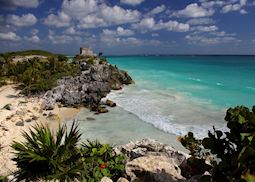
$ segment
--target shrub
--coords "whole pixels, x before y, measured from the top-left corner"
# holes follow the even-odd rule
[[[101,178],[105,176],[110,177],[113,181],[117,181],[117,179],[123,175],[124,169],[124,165],[125,157],[122,155],[114,155],[113,150],[111,146],[107,144],[100,144],[99,142],[95,141],[96,142],[87,141],[87,143],[83,143],[81,149],[82,159],[84,163],[84,168],[87,169],[83,174],[83,178],[87,180],[88,181],[100,181]]]
[[[107,176],[115,180],[122,176],[124,169],[124,163],[125,157],[121,155],[115,155],[111,146],[107,144],[101,144],[97,141],[93,142],[89,141],[79,146],[78,145],[81,136],[75,122],[74,122],[69,132],[68,131],[66,125],[59,127],[55,136],[48,127],[40,126],[36,126],[28,132],[22,134],[25,138],[25,142],[20,143],[15,141],[12,147],[15,151],[15,156],[13,160],[17,163],[18,170],[15,174],[17,181],[25,180],[30,181],[35,181],[39,179],[48,180],[71,181],[75,180],[93,182],[100,181],[102,177]]]
[[[44,92],[52,88],[56,85],[58,79],[60,79],[65,76],[76,76],[79,72],[79,66],[73,63],[69,63],[66,61],[66,57],[60,56],[58,58],[54,57],[50,57],[47,59],[42,59],[34,58],[30,60],[14,63],[11,61],[8,62],[6,66],[7,72],[6,70],[6,75],[0,76],[0,78],[4,78],[3,76],[7,76],[14,81],[23,84],[23,89],[22,93],[26,95],[35,94],[39,93]]]
[[[233,182],[246,181],[250,182],[255,180],[255,106],[251,111],[247,108],[243,106],[228,109],[226,115],[225,119],[228,123],[226,124],[230,131],[228,132],[224,132],[217,130],[213,127],[213,132],[209,131],[207,137],[201,140],[195,139],[191,133],[187,135],[180,140],[184,147],[190,150],[192,157],[188,161],[189,165],[194,169],[200,169],[204,164],[206,168],[202,170],[198,170],[192,175],[198,174],[202,175],[205,171],[209,171],[211,175],[206,175],[202,176],[201,181]],[[206,165],[205,160],[207,160],[210,162],[210,166]]]

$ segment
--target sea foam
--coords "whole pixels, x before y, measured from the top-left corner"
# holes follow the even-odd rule
[[[206,110],[199,106],[199,104],[205,104],[203,103],[195,102],[178,93],[173,94],[169,92],[165,91],[157,90],[150,90],[140,89],[135,86],[131,87],[123,89],[125,90],[112,92],[106,97],[117,103],[117,105],[121,107],[125,110],[135,115],[145,122],[146,122],[163,131],[171,134],[180,135],[185,135],[190,131],[194,133],[197,137],[201,138],[206,136],[209,130],[214,126],[217,128],[224,128],[225,125],[218,116],[213,110]]]

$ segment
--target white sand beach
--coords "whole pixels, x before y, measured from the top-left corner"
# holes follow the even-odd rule
[[[10,84],[12,85],[7,85],[0,88],[0,149],[0,175],[5,175],[10,173],[16,169],[15,164],[11,159],[13,156],[13,152],[10,146],[14,140],[17,141],[22,141],[22,132],[27,130],[36,124],[46,124],[50,126],[54,131],[62,121],[70,119],[76,115],[79,111],[79,109],[71,108],[67,108],[59,106],[51,111],[44,111],[40,110],[41,105],[40,98],[28,98],[23,96],[19,94],[19,90],[15,89],[16,85]],[[6,105],[10,105],[8,109],[4,108]],[[51,117],[48,117],[50,113]]]

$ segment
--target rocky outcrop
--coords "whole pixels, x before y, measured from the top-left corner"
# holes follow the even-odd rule
[[[126,178],[132,182],[140,181],[138,182],[164,182],[169,181],[167,182],[178,181],[191,181],[186,179],[182,175],[181,169],[186,165],[186,160],[188,155],[182,152],[176,150],[172,147],[154,140],[149,139],[145,139],[139,142],[131,142],[125,145],[116,147],[114,149],[117,154],[125,154],[128,158],[125,168]]]
[[[134,83],[132,79],[126,71],[120,70],[115,66],[108,64],[99,64],[97,60],[96,63],[91,65],[81,61],[78,63],[80,64],[81,74],[75,77],[67,77],[62,79],[58,81],[58,86],[47,92],[46,93],[43,98],[42,107],[45,110],[50,110],[54,109],[56,102],[61,102],[65,106],[75,106],[79,105],[88,107],[90,108],[98,106],[102,98],[106,96],[111,90],[116,89],[121,89],[123,85]]]

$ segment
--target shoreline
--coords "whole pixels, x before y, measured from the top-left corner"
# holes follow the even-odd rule
[[[53,131],[62,123],[75,117],[80,110],[81,109],[62,107],[58,106],[53,110],[49,111],[45,111],[41,110],[41,102],[40,98],[33,97],[31,98],[26,97],[19,94],[20,91],[15,89],[15,84],[10,84],[1,87],[0,90],[0,147],[0,175],[6,175],[10,173],[16,169],[15,163],[11,159],[13,156],[12,150],[10,146],[13,141],[22,141],[22,132],[27,131],[32,127],[37,124],[48,125]],[[10,103],[8,109],[2,107],[6,106]]]

